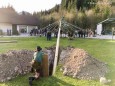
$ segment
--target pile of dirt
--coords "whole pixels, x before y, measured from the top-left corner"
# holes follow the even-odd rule
[[[65,65],[63,64],[65,64],[67,59],[69,58],[71,53],[72,53],[73,49],[76,49],[74,47],[70,46],[67,47],[62,49],[61,50],[61,51],[59,59],[59,64]]]
[[[62,51],[60,57],[60,62],[63,66],[63,71],[64,69],[63,73],[64,75],[71,76],[75,78],[89,80],[93,80],[98,79],[103,76],[105,76],[105,75],[108,71],[107,65],[104,63],[94,58],[85,51],[83,49],[75,48],[67,48],[67,49]]]
[[[14,50],[10,51],[4,54],[0,54],[0,82],[3,82],[9,80],[18,76],[19,75],[21,75],[26,74],[30,71],[31,67],[29,62],[32,60],[33,54],[35,52],[28,50]]]
[[[4,82],[12,79],[20,75],[23,75],[29,73],[31,69],[31,65],[30,63],[33,57],[34,51],[30,50],[29,50],[23,49],[25,50],[11,50],[6,53],[2,54],[0,54],[0,82]],[[55,47],[51,47],[44,49],[43,52],[48,55],[49,65],[49,67],[52,63],[53,64],[55,53]]]
[[[97,60],[88,54],[87,52],[82,49],[71,47],[70,46],[65,48],[61,47],[59,49],[59,64],[62,64],[64,71],[63,70],[64,75],[73,76],[75,78],[91,80],[92,79],[99,79],[101,77],[105,76],[105,75],[108,71],[106,64],[98,60]],[[2,82],[7,81],[16,77],[20,75],[23,75],[28,73],[29,71],[30,73],[31,65],[30,63],[29,63],[32,59],[34,52],[35,51],[27,50],[12,50],[4,54],[0,54],[0,82]],[[49,63],[49,70],[52,70],[53,66],[53,63],[55,55],[55,46],[51,46],[43,50],[44,53],[48,55]]]

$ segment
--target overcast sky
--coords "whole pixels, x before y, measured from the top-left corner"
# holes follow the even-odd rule
[[[0,0],[0,9],[3,5],[4,6],[12,5],[17,12],[26,11],[31,13],[35,11],[39,11],[47,9],[45,10],[47,10],[53,7],[57,4],[60,4],[61,2],[61,0]]]

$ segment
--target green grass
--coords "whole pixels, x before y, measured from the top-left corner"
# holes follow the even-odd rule
[[[107,75],[106,77],[109,79],[113,80],[112,81],[109,85],[105,85],[106,86],[115,86],[115,40],[113,41],[109,40],[91,39],[77,39],[70,41],[69,40],[65,38],[61,38],[60,43],[61,46],[67,46],[69,45],[77,47],[77,48],[81,48],[85,50],[94,57],[100,60],[101,61],[106,62],[108,65],[108,69],[109,67],[110,71]],[[44,78],[40,78],[40,80],[36,81],[34,81],[34,85],[32,86],[104,86],[104,85],[100,85],[99,80],[95,81],[91,80],[91,81],[86,80],[82,80],[74,79],[70,77],[64,76],[62,74],[58,69],[60,68],[58,66],[56,74],[53,76]],[[47,47],[56,44],[56,40],[54,37],[52,41],[46,41],[46,38],[40,37],[42,38],[36,37],[31,37],[29,38],[0,38],[0,40],[17,40],[17,43],[0,43],[0,53],[7,52],[9,50],[14,50],[25,49],[34,50],[37,45],[39,45],[44,48],[45,47]],[[29,73],[28,75],[22,76],[17,77],[17,78],[10,81],[4,83],[0,83],[0,86],[28,86],[28,78],[30,75]]]

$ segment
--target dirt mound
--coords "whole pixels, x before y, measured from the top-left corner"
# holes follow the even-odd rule
[[[31,64],[30,63],[33,57],[34,51],[30,50],[9,50],[11,51],[6,52],[8,53],[0,54],[0,82],[4,82],[12,79],[20,75],[23,75],[29,73],[31,68]],[[44,49],[43,52],[48,55],[49,65],[49,67],[52,62],[53,62],[55,53],[55,48],[49,47],[48,49]]]
[[[105,76],[105,75],[108,71],[108,70],[105,63],[101,62],[98,60],[97,60],[91,56],[85,51],[82,49],[80,49],[72,47],[68,46],[70,47],[62,48],[64,47],[60,47],[59,57],[59,63],[63,65],[64,69],[64,74],[66,75],[75,77],[75,78],[91,80],[89,79],[99,79],[99,77]],[[28,50],[13,50],[4,54],[0,54],[0,82],[3,82],[9,80],[18,76],[19,75],[27,74],[30,71],[31,67],[29,62],[32,60],[33,55],[34,51]],[[51,46],[51,47],[44,49],[43,52],[48,55],[49,63],[49,67],[50,69],[50,65],[53,64],[54,59],[55,55],[55,46]]]
[[[22,50],[16,51],[18,50],[14,50],[10,51],[4,54],[0,54],[0,82],[3,82],[11,79],[16,77],[16,76],[25,74],[29,72],[31,67],[29,62],[32,60],[33,55],[33,51],[26,50]]]
[[[67,49],[62,51],[61,55],[60,56],[60,63],[63,65],[64,69],[63,73],[64,75],[73,76],[75,78],[90,80],[98,79],[102,76],[106,76],[105,75],[108,71],[106,64],[96,59],[91,56],[85,51],[83,49],[73,48],[69,48]]]

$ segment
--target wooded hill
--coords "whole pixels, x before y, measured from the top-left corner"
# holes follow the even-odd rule
[[[85,29],[87,28],[94,29],[96,28],[96,24],[101,21],[105,19],[110,17],[114,17],[115,15],[114,13],[113,15],[114,10],[113,10],[115,6],[114,4],[112,4],[111,0],[62,0],[61,3],[62,4],[57,5],[54,7],[52,9],[39,12],[34,12],[34,14],[32,14],[41,20],[40,27],[43,27],[51,23],[52,23],[57,20],[61,19],[62,15],[63,16],[65,20],[75,25]]]

